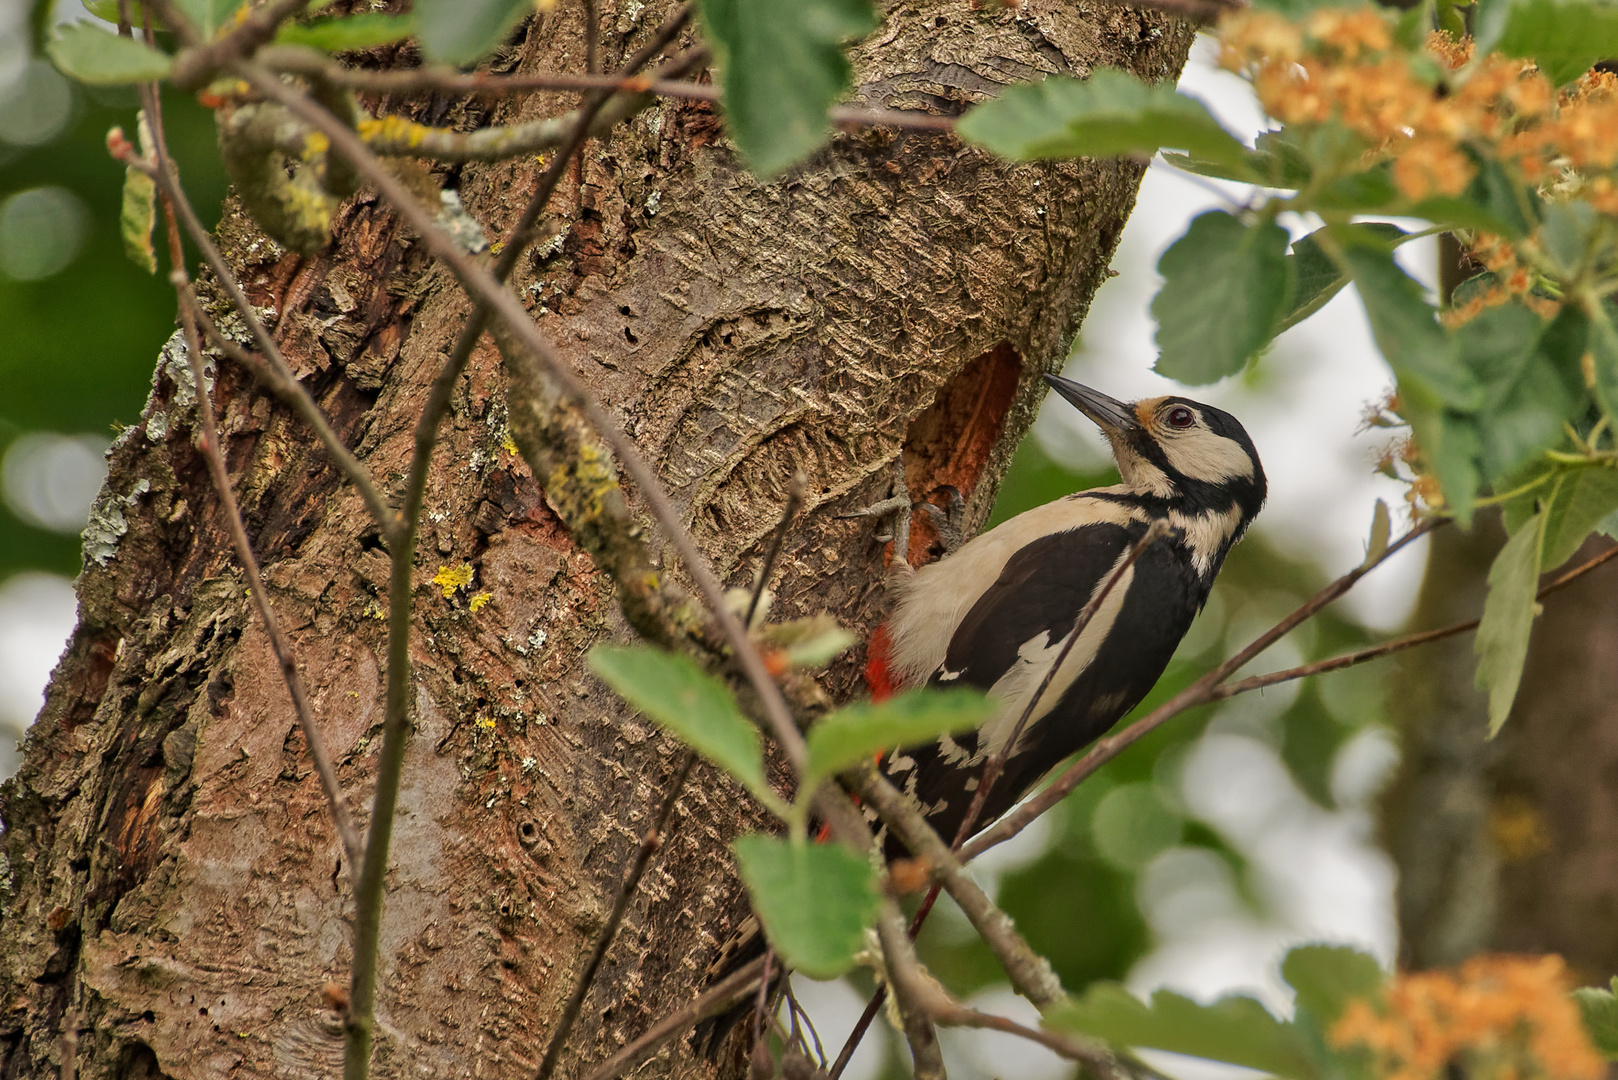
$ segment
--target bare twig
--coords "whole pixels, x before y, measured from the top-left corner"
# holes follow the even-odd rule
[[[687,750],[657,816],[645,835],[621,887],[617,900],[555,1028],[535,1080],[547,1080],[554,1071],[562,1049],[581,1010],[601,963],[610,947],[642,877],[652,858],[661,847],[675,806],[696,760],[695,754]]]
[[[1240,681],[1221,685],[1212,691],[1209,700],[1216,701],[1292,680],[1347,668],[1410,648],[1446,638],[1475,629],[1480,624],[1480,619],[1471,619],[1444,627],[1415,633],[1342,655],[1280,671],[1250,677]],[[1618,556],[1618,546],[1614,546],[1554,579],[1537,592],[1535,601],[1540,601]]]
[[[925,1003],[931,1016],[938,1024],[993,1030],[1022,1037],[1047,1048],[1062,1057],[1079,1063],[1095,1076],[1106,1077],[1117,1073],[1115,1058],[1103,1047],[1092,1045],[1064,1034],[1046,1029],[1028,1027],[1007,1018],[977,1010],[948,998],[933,994]]]
[[[722,1014],[754,992],[763,972],[764,959],[761,955],[705,991],[687,1006],[670,1014],[587,1075],[583,1080],[612,1080],[644,1061],[664,1046],[702,1020]]]
[[[900,911],[891,899],[885,899],[876,924],[889,983],[899,1009],[906,1038],[911,1050],[913,1073],[916,1080],[947,1080],[940,1045],[924,1000],[931,995]]]
[[[584,12],[584,33],[586,52],[586,64],[587,72],[593,75],[600,72],[599,42],[599,23],[598,0],[582,0]]]
[[[781,550],[787,532],[791,522],[802,505],[805,495],[806,478],[800,469],[788,485],[788,496],[777,526],[773,533],[756,581],[743,622],[746,626],[751,627],[761,599]]]
[[[1010,920],[964,870],[960,862],[910,798],[894,787],[872,763],[846,776],[861,799],[873,808],[916,856],[929,865],[929,870],[950,894],[1005,968],[1015,989],[1041,1008],[1054,1003],[1063,997],[1062,985],[1047,961],[1036,953],[1019,934]]]
[[[1071,792],[1078,784],[1134,742],[1180,713],[1209,701],[1215,688],[1265,649],[1348,591],[1358,580],[1419,537],[1444,523],[1441,519],[1425,519],[1378,555],[1337,579],[1244,648],[1148,714],[1119,733],[1099,740],[1042,792],[1029,799],[971,840],[961,851],[963,863],[1014,836]]]
[[[303,46],[274,45],[261,50],[256,57],[265,66],[281,72],[321,78],[332,85],[367,93],[384,94],[427,92],[489,97],[500,97],[545,90],[576,91],[601,90],[714,102],[720,100],[720,89],[712,85],[674,79],[643,76],[538,72],[498,75],[485,72],[462,73],[451,68],[427,67],[405,70],[381,70],[350,68],[329,58],[326,54]]]

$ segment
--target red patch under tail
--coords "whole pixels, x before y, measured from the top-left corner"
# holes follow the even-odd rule
[[[872,700],[878,702],[884,701],[894,696],[896,688],[893,675],[889,665],[889,653],[890,643],[886,622],[875,629],[869,642],[864,677]]]

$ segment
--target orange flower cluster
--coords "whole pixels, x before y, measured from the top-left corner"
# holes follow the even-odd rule
[[[1386,993],[1385,1007],[1380,1010],[1364,1000],[1353,1001],[1330,1032],[1331,1043],[1338,1048],[1366,1047],[1374,1054],[1377,1074],[1387,1080],[1440,1080],[1453,1064],[1479,1080],[1598,1080],[1605,1075],[1606,1064],[1592,1047],[1575,1002],[1569,997],[1570,981],[1560,956],[1535,957],[1481,956],[1468,961],[1457,970],[1413,973],[1397,976]]]
[[[1552,86],[1529,63],[1492,56],[1473,63],[1470,44],[1436,33],[1421,52],[1398,49],[1392,37],[1392,16],[1370,7],[1354,10],[1322,9],[1297,24],[1273,13],[1248,10],[1221,22],[1222,65],[1249,78],[1268,114],[1288,124],[1321,124],[1334,120],[1366,140],[1373,160],[1391,158],[1393,179],[1403,196],[1415,202],[1433,195],[1457,195],[1464,191],[1477,170],[1463,146],[1498,143],[1553,109]],[[1545,145],[1524,143],[1518,153],[1544,153]]]

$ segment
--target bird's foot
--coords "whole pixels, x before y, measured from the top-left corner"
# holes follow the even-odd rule
[[[931,521],[944,548],[943,555],[953,554],[961,545],[964,539],[965,501],[959,490],[951,485],[944,485],[941,489],[947,494],[947,507],[941,508],[929,502],[920,502],[920,507]]]
[[[879,543],[893,542],[894,567],[909,566],[908,549],[913,501],[910,496],[905,478],[902,458],[895,461],[892,493],[889,497],[847,513],[836,515],[841,520],[874,517],[886,520],[887,530],[878,532],[875,538]]]

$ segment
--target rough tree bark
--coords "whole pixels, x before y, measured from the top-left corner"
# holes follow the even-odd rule
[[[882,554],[868,526],[831,516],[882,494],[901,449],[913,492],[954,483],[981,522],[1009,456],[1106,269],[1143,169],[1129,160],[1009,167],[944,136],[855,131],[782,181],[760,186],[738,164],[708,106],[665,101],[589,147],[580,176],[564,185],[547,242],[514,280],[541,328],[646,449],[723,577],[747,584],[794,471],[808,475],[809,501],[782,558],[776,612],[830,611],[859,627],[880,615]],[[0,938],[0,1075],[55,1077],[72,1031],[79,1077],[332,1076],[340,1067],[341,1027],[321,987],[346,981],[349,876],[262,629],[254,619],[193,439],[194,391],[175,341],[159,365],[142,421],[116,441],[80,584],[80,621],[3,801],[6,892]],[[435,461],[417,570],[414,723],[384,920],[377,1063],[381,1075],[521,1076],[531,1070],[645,820],[668,784],[678,748],[591,681],[580,660],[591,643],[625,633],[608,585],[578,550],[509,446],[499,357],[485,339],[462,382]],[[304,429],[239,371],[221,364],[212,386],[232,473],[277,609],[291,634],[353,810],[366,814],[382,712],[386,559],[356,495],[342,484]],[[281,252],[236,211],[220,227],[225,249],[299,372],[351,446],[390,490],[400,484],[415,416],[469,305],[385,206],[363,192],[344,207],[332,247],[310,260]],[[1013,80],[1116,63],[1155,80],[1176,77],[1192,36],[1183,24],[1121,8],[1032,0],[1013,10],[948,1],[889,4],[883,27],[855,52],[857,97],[870,106],[955,110]],[[666,845],[599,980],[562,1069],[574,1076],[683,1000],[741,909],[724,842],[757,817],[733,785],[699,767]],[[526,200],[538,169],[530,161],[437,172],[496,237]],[[584,58],[577,6],[566,4],[517,33],[496,67],[580,71]],[[371,110],[466,127],[563,111],[571,100],[539,95],[519,105],[371,100]],[[669,5],[601,2],[607,64],[644,40]],[[649,1066],[649,1074],[706,1075],[679,1047]],[[430,581],[441,567],[468,563],[476,578],[451,596]],[[856,656],[826,676],[832,694],[850,692]]]

